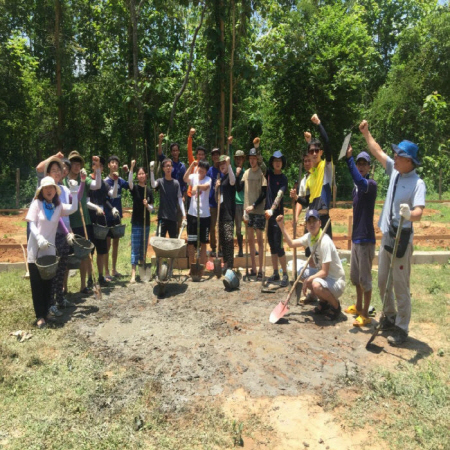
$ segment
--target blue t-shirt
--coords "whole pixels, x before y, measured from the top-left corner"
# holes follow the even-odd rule
[[[353,221],[352,242],[356,244],[367,243],[376,243],[373,223],[374,211],[377,194],[377,184],[373,179],[365,178],[360,174],[354,162],[354,158],[350,157],[346,161],[354,182],[355,186],[352,193],[353,201]]]
[[[110,203],[113,208],[115,207],[119,211],[121,219],[123,217],[122,210],[121,195],[123,189],[129,189],[129,183],[123,179],[119,177],[118,182],[118,186],[117,197],[113,199],[114,198],[108,198]],[[108,176],[104,181],[113,189],[114,184],[114,180]],[[112,212],[106,209],[105,214],[107,221],[113,220]]]
[[[211,166],[207,172],[207,176],[211,178],[211,187],[209,195],[209,207],[212,208],[217,208],[217,203],[215,197],[215,185],[217,180],[217,176],[220,172],[220,170],[219,169],[214,167],[215,166]],[[221,178],[222,180],[223,176],[221,173]]]

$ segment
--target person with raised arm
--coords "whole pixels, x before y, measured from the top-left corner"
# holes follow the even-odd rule
[[[384,168],[386,173],[389,177],[389,185],[385,201],[378,225],[383,234],[378,257],[378,284],[381,298],[384,298],[393,249],[392,243],[399,225],[400,217],[404,218],[401,234],[399,248],[397,252],[392,274],[393,282],[384,306],[384,315],[381,325],[381,330],[391,331],[388,341],[389,345],[397,346],[401,345],[407,340],[411,315],[411,300],[410,287],[411,261],[413,250],[413,223],[421,220],[425,205],[426,185],[418,176],[416,169],[420,164],[418,157],[419,149],[416,144],[408,140],[404,140],[398,144],[391,144],[394,155],[394,159],[388,156],[374,139],[369,130],[368,122],[364,120],[360,123],[359,128],[366,141],[370,152]]]

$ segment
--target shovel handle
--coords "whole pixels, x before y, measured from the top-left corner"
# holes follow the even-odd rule
[[[329,218],[326,224],[318,241],[311,252],[311,254],[306,261],[301,271],[289,292],[286,299],[284,303],[286,308],[287,308],[288,304],[297,284],[300,282],[301,278],[309,263],[314,253],[321,241],[323,236],[325,235],[328,228],[331,222],[331,218],[330,220]]]

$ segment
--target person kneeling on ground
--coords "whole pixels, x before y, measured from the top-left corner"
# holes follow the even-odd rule
[[[319,214],[317,210],[309,210],[305,218],[308,233],[293,241],[285,229],[284,224],[283,215],[278,215],[277,221],[287,244],[291,247],[309,247],[311,251],[314,267],[309,267],[304,271],[303,278],[303,294],[308,288],[319,298],[319,304],[314,310],[314,314],[323,314],[327,320],[334,320],[338,318],[341,311],[341,307],[338,298],[341,297],[345,289],[345,273],[335,246],[330,237],[326,233],[322,238],[318,247],[316,245],[323,233]]]

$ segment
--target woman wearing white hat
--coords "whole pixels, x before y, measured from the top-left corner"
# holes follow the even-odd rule
[[[30,206],[26,219],[30,224],[30,236],[27,248],[31,290],[38,328],[45,328],[46,322],[51,300],[51,292],[52,280],[42,280],[36,264],[36,260],[38,256],[55,255],[55,239],[60,217],[69,215],[76,211],[78,207],[78,185],[73,183],[70,187],[70,191],[73,200],[71,204],[61,203],[59,197],[62,191],[51,176],[47,176],[42,179],[40,187],[37,189],[34,200]],[[73,240],[73,234],[69,233],[67,236],[68,241]]]

